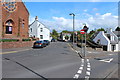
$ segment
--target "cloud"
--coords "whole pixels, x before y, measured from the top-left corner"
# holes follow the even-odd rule
[[[98,9],[97,8],[93,8],[93,11],[98,11]]]
[[[110,28],[115,29],[116,26],[118,26],[118,16],[112,15],[112,13],[106,13],[102,15],[98,13],[95,13],[98,15],[91,15],[86,13],[83,15],[87,18],[79,19],[75,19],[75,30],[79,30],[82,29],[83,25],[83,23],[86,23],[89,28],[89,31],[92,30],[100,28],[105,28],[103,29]],[[52,31],[54,29],[55,29],[59,32],[61,32],[63,30],[67,30],[72,31],[73,29],[73,21],[72,19],[68,19],[63,17],[59,17],[53,16],[52,19],[54,19],[50,21],[50,20],[41,19],[40,17],[39,21],[41,22]],[[30,17],[31,19],[30,18],[30,23],[34,21],[34,17]]]
[[[35,19],[35,17],[31,16],[29,18],[29,25],[33,23]]]
[[[85,9],[84,12],[87,12],[89,10]]]

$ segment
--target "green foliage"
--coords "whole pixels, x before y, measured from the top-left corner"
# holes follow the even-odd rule
[[[99,28],[101,29],[97,29],[97,31],[105,31],[104,28]]]
[[[72,32],[65,30],[63,30],[62,33],[72,33]]]
[[[32,41],[29,39],[22,39],[22,41]]]
[[[57,39],[58,35],[58,32],[54,29],[53,28],[51,35],[53,38]]]
[[[19,39],[0,39],[0,42],[15,42],[19,41]]]
[[[114,30],[116,31],[120,31],[120,27],[119,26]]]

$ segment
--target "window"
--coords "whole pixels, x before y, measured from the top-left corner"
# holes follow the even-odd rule
[[[32,28],[30,28],[31,33],[32,32]]]
[[[25,24],[23,23],[22,23],[22,27],[23,29]]]
[[[22,28],[24,28],[25,24],[25,20],[23,18],[22,23]]]
[[[12,26],[6,26],[6,34],[12,34]]]
[[[40,39],[43,39],[43,35],[40,35]]]
[[[40,28],[40,31],[43,32],[43,28]]]
[[[5,25],[6,25],[6,32],[5,30],[6,34],[12,34],[13,21],[12,20],[8,20]]]

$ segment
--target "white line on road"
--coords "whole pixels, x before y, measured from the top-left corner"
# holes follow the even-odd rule
[[[90,65],[87,65],[87,67],[90,67]]]
[[[78,68],[81,70],[83,70],[83,67]]]
[[[75,79],[79,78],[79,74],[74,74],[76,75],[72,78],[77,78]]]
[[[101,61],[109,63],[114,59],[112,57],[111,59],[108,59],[98,60]]]
[[[87,62],[89,62],[89,59],[87,59]]]
[[[92,68],[87,68],[88,71],[92,70],[90,69]]]
[[[90,65],[90,63],[86,63],[89,65]]]
[[[90,72],[88,71],[86,71],[86,75],[90,76]]]
[[[85,76],[85,80],[89,80],[89,76]]]
[[[89,80],[89,79],[91,68],[90,64],[89,59],[85,59],[87,60],[87,69],[86,73],[85,80]]]
[[[82,70],[78,70],[78,72],[76,73],[81,74],[82,72]]]

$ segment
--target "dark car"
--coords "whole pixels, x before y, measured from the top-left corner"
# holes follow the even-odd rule
[[[55,42],[56,40],[54,38],[50,41],[52,42]]]
[[[47,45],[51,44],[50,43],[50,41],[48,40],[43,40],[46,44]]]
[[[46,46],[46,43],[43,41],[36,41],[35,43],[34,41],[33,48],[37,48],[42,47],[42,48]]]

